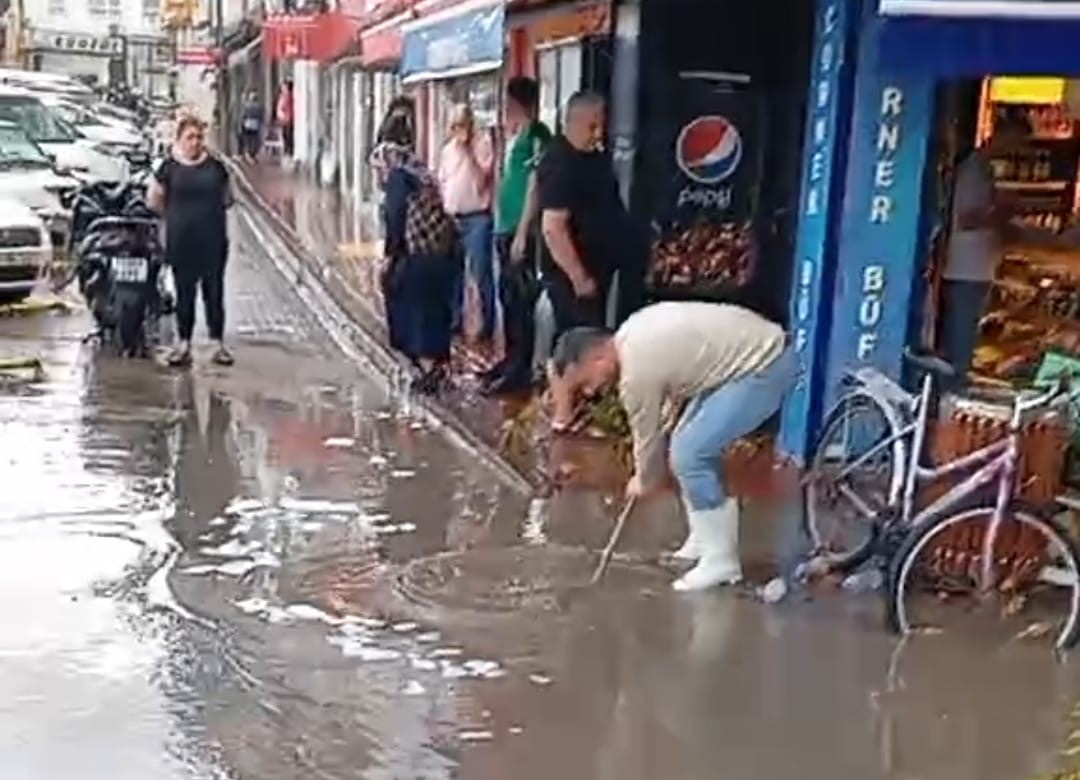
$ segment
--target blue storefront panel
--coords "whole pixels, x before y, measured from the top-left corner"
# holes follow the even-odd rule
[[[841,227],[825,396],[832,399],[845,370],[871,365],[896,378],[902,370],[902,354],[912,329],[914,296],[925,262],[925,216],[928,169],[927,160],[933,123],[935,79],[882,67],[878,55],[884,21],[871,11],[864,22],[859,49],[859,61]]]
[[[828,334],[837,219],[843,197],[843,168],[847,145],[848,118],[851,106],[852,52],[859,15],[850,0],[819,0],[817,7],[803,155],[798,227],[795,245],[795,266],[790,318],[799,365],[799,382],[787,400],[783,410],[780,449],[802,461],[810,445],[820,407],[825,376],[826,338]]]
[[[449,77],[497,69],[502,63],[504,48],[504,21],[505,11],[503,3],[469,3],[449,14],[424,19],[404,27],[400,70],[406,81],[414,81]]]

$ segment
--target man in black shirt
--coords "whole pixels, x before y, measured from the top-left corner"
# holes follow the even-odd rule
[[[618,184],[609,161],[603,150],[606,110],[604,98],[593,93],[581,92],[572,96],[567,104],[563,132],[551,142],[537,171],[537,179],[544,246],[541,261],[543,283],[554,312],[556,338],[569,329],[584,326],[604,326],[611,281],[621,262],[629,226],[628,216],[619,194]],[[572,415],[572,400],[561,392],[555,377],[549,376],[555,406],[553,423],[556,428],[568,424]]]
[[[552,141],[539,167],[537,175],[545,250],[542,260],[545,287],[554,307],[557,335],[572,327],[605,325],[607,300],[612,276],[618,267],[628,221],[611,165],[602,148],[606,115],[604,98],[590,93],[577,93],[567,103],[564,132]]]

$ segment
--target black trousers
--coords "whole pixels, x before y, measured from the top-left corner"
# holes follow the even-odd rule
[[[219,340],[223,339],[225,322],[224,291],[225,260],[223,255],[220,259],[197,262],[181,262],[172,264],[177,295],[176,311],[179,340],[190,341],[194,332],[196,296],[197,291],[201,288],[206,320],[211,339]]]
[[[530,236],[524,257],[517,263],[511,263],[510,253],[513,236],[506,234],[496,235],[495,245],[500,265],[499,294],[503,312],[503,325],[505,345],[505,359],[498,373],[510,380],[524,382],[531,379],[533,356],[536,335],[535,306],[539,293],[536,266],[536,245],[535,236]]]
[[[578,327],[605,327],[607,318],[607,306],[612,280],[610,273],[594,276],[598,288],[595,296],[588,298],[579,298],[566,275],[556,268],[544,275],[544,286],[552,306],[555,323],[555,341],[566,331]]]
[[[288,156],[292,156],[294,149],[294,128],[292,124],[286,124],[281,126],[281,132],[284,154]]]

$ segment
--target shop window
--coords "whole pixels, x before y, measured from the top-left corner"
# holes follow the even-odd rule
[[[49,0],[47,8],[47,12],[50,17],[65,17],[67,12],[66,4],[66,0]]]
[[[572,43],[540,49],[537,55],[537,69],[540,92],[540,120],[557,132],[561,127],[563,108],[570,97],[576,92],[582,89],[583,77],[583,49],[581,43]]]

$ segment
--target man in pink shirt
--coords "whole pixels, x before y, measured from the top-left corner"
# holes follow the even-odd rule
[[[488,341],[494,335],[495,317],[495,294],[494,287],[492,197],[494,173],[494,153],[490,137],[486,134],[476,132],[472,111],[468,105],[457,105],[451,114],[451,137],[442,150],[438,167],[438,177],[445,208],[457,221],[466,257],[466,272],[475,280],[478,287],[482,312],[481,340]],[[465,276],[463,272],[455,288],[454,329],[460,333],[462,328],[462,309],[464,300]]]

